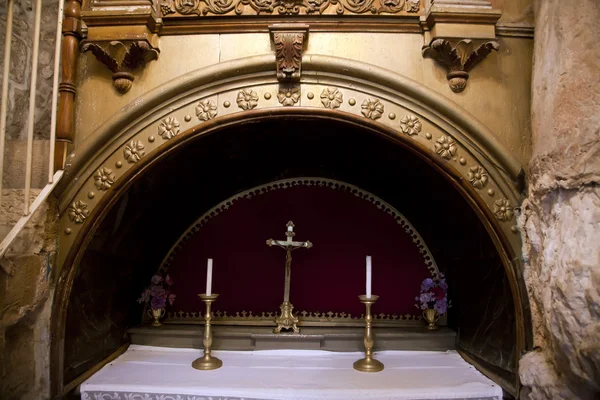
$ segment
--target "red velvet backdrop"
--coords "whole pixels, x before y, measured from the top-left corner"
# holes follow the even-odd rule
[[[213,258],[213,292],[221,294],[214,309],[231,313],[246,311],[257,313],[277,310],[283,299],[285,250],[265,245],[267,239],[285,240],[286,222],[291,220],[295,223],[296,241],[310,240],[314,246],[310,249],[298,249],[292,252],[291,301],[297,311],[344,312],[359,316],[365,309],[356,296],[365,293],[365,256],[371,254],[373,266],[372,292],[381,297],[373,309],[375,313],[419,315],[414,299],[418,294],[421,281],[430,275],[422,255],[410,237],[394,218],[370,202],[346,191],[316,186],[298,186],[275,190],[246,199],[239,199],[229,208],[211,219],[196,233],[189,238],[175,256],[169,268],[177,298],[173,310],[190,312],[203,310],[203,306],[196,294],[205,292],[207,258]]]

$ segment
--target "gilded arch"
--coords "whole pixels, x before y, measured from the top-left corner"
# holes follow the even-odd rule
[[[272,118],[322,118],[360,126],[408,148],[424,159],[446,177],[464,197],[477,214],[490,234],[504,263],[511,285],[517,315],[517,356],[531,344],[530,319],[519,254],[521,244],[516,228],[515,208],[520,202],[521,166],[496,140],[493,134],[464,110],[443,97],[411,80],[372,65],[329,56],[304,55],[303,74],[300,84],[289,86],[279,85],[274,74],[275,56],[261,55],[232,61],[201,69],[182,76],[136,99],[111,118],[68,156],[65,177],[57,189],[61,216],[60,223],[59,281],[53,315],[53,360],[60,377],[64,323],[70,289],[80,254],[105,212],[128,186],[151,164],[158,162],[172,151],[197,137],[239,124]]]

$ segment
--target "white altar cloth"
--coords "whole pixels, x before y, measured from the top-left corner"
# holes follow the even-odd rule
[[[223,368],[211,371],[198,371],[191,367],[191,362],[202,354],[202,350],[168,348],[132,345],[124,354],[105,366],[80,386],[82,400],[321,400],[359,400],[471,399],[502,400],[502,389],[462,359],[455,351],[442,352],[422,351],[384,351],[376,353],[376,358],[384,363],[386,369],[377,373],[364,373],[353,370],[353,362],[362,357],[362,353],[343,353],[314,350],[216,351],[212,353],[223,361]]]

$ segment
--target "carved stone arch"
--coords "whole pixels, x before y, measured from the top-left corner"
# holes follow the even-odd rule
[[[520,201],[521,165],[497,141],[492,133],[466,111],[439,94],[409,79],[375,66],[356,61],[321,55],[304,55],[302,80],[296,86],[280,86],[272,68],[275,60],[273,55],[262,55],[227,62],[188,73],[143,95],[109,119],[68,157],[65,175],[56,190],[59,199],[61,232],[58,262],[58,280],[52,318],[52,343],[53,383],[60,386],[62,382],[62,354],[66,309],[74,276],[84,249],[106,212],[139,176],[173,151],[204,135],[215,133],[242,123],[282,117],[295,118],[327,119],[360,127],[405,147],[423,159],[447,179],[465,199],[485,226],[503,262],[511,287],[517,322],[517,360],[532,344],[529,308],[522,272],[520,241],[516,227],[516,208]]]

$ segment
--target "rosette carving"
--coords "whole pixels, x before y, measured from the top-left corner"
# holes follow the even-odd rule
[[[339,108],[343,101],[343,95],[338,89],[334,88],[325,88],[320,96],[322,104],[327,108],[336,109],[334,108]]]
[[[87,204],[80,200],[77,200],[71,204],[68,210],[68,216],[71,221],[77,224],[83,223],[89,214],[90,211]]]
[[[364,116],[370,119],[375,120],[381,118],[384,111],[384,106],[379,100],[375,99],[365,99],[361,106],[361,111]]]
[[[513,217],[514,213],[514,208],[512,207],[507,199],[500,199],[495,202],[494,207],[494,213],[498,220],[503,221],[508,221]]]
[[[179,134],[180,130],[180,124],[176,118],[172,117],[168,117],[161,121],[158,127],[158,132],[161,137],[166,140],[170,139]]]
[[[455,155],[457,151],[457,147],[455,142],[450,137],[446,136],[442,136],[436,141],[435,146],[435,150],[438,155],[445,159],[449,160]]]
[[[215,102],[211,100],[205,100],[199,102],[195,109],[197,118],[202,121],[207,121],[216,117],[218,113],[217,106]]]
[[[468,180],[475,188],[480,189],[486,186],[489,178],[485,170],[480,166],[474,166],[469,169],[468,174]]]
[[[239,92],[236,99],[238,106],[244,110],[254,109],[258,104],[258,100],[259,100],[257,92],[253,90],[248,90],[244,89]]]
[[[297,87],[293,87],[289,88],[280,88],[280,89],[277,95],[278,100],[282,105],[287,106],[292,106],[298,102],[300,98],[300,94]]]
[[[100,190],[105,191],[109,189],[113,184],[116,179],[115,175],[111,169],[104,167],[102,167],[95,173],[94,178],[94,182],[96,187]]]
[[[403,133],[412,136],[417,134],[421,132],[422,126],[420,120],[416,117],[412,115],[406,115],[401,118],[400,123],[400,128]]]
[[[126,146],[123,151],[125,159],[130,163],[136,163],[145,155],[144,146],[141,142],[137,140],[133,140]]]

